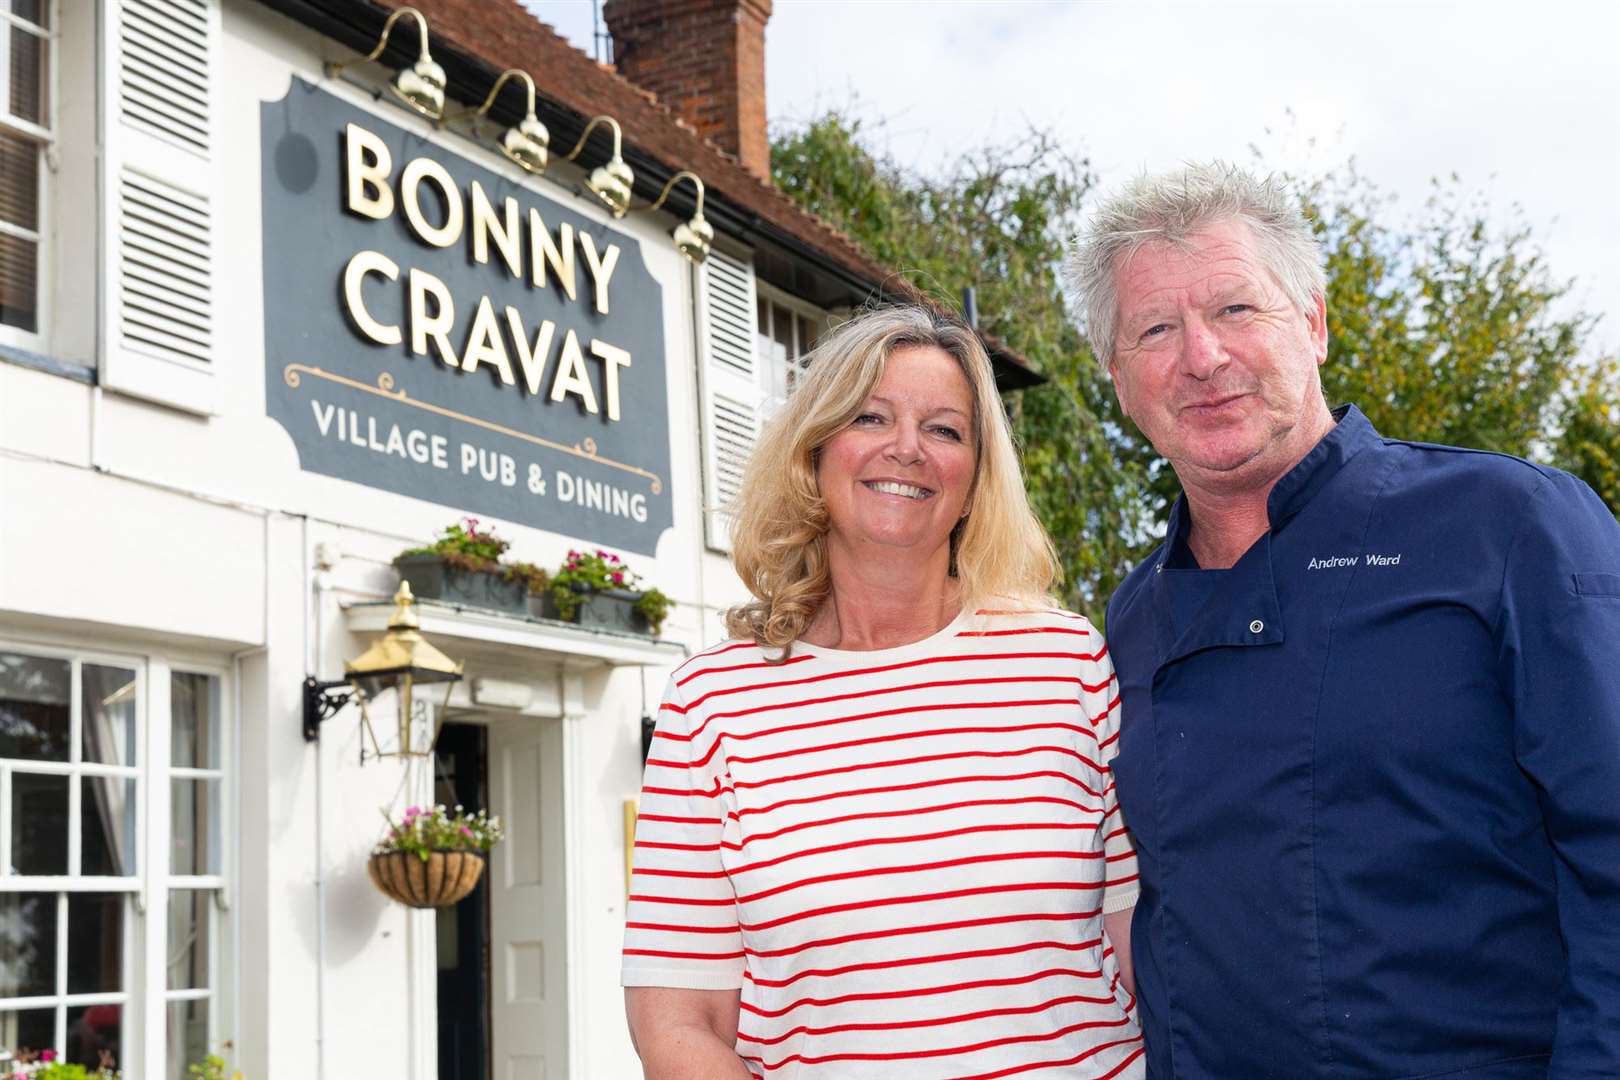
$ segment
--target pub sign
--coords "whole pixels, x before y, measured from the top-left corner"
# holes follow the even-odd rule
[[[267,412],[291,435],[303,469],[648,556],[672,521],[662,291],[645,266],[638,241],[541,193],[554,182],[494,172],[295,77],[286,98],[261,104],[262,194]]]

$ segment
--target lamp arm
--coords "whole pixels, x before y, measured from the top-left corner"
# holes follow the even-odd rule
[[[505,71],[499,76],[481,105],[474,108],[463,109],[443,116],[438,122],[438,127],[468,115],[483,116],[488,112],[505,82],[512,77],[520,77],[527,85],[528,108],[526,115],[532,116],[535,111],[535,102],[536,90],[532,78],[524,70],[513,68]]]
[[[582,133],[579,140],[564,160],[573,161],[583,148],[590,134],[600,123],[607,123],[612,129],[614,141],[614,151],[613,155],[616,159],[621,156],[621,142],[622,134],[619,124],[612,116],[600,115],[591,119]]]
[[[386,47],[394,24],[405,14],[413,15],[418,23],[421,59],[430,58],[428,28],[425,17],[413,7],[402,7],[395,10],[384,23],[379,42],[372,52],[363,58],[363,62],[370,62],[379,58]]]
[[[700,177],[688,170],[681,170],[672,176],[664,186],[658,197],[645,208],[650,212],[659,209],[664,203],[676,183],[683,179],[689,179],[693,181],[696,190],[695,217],[699,218],[703,217],[703,209],[705,194],[705,187]]]

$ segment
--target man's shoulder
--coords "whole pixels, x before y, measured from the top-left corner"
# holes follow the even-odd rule
[[[1384,493],[1386,497],[1405,495],[1423,500],[1431,507],[1459,505],[1475,510],[1490,508],[1505,509],[1502,499],[1527,498],[1550,483],[1559,485],[1579,481],[1559,469],[1506,453],[1434,443],[1384,438],[1385,448],[1402,456],[1396,471]]]

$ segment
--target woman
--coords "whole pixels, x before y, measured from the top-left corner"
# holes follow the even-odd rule
[[[756,600],[728,613],[729,641],[697,655],[672,675],[649,757],[638,828],[623,969],[630,1029],[648,1078],[1141,1076],[1140,1037],[1122,974],[1124,942],[1104,938],[1104,911],[1127,917],[1135,898],[1135,860],[1117,812],[1109,770],[1118,724],[1114,679],[1101,636],[1080,616],[1053,610],[1045,597],[1057,569],[1051,544],[1028,507],[1010,434],[985,353],[972,330],[917,307],[866,313],[828,335],[812,356],[806,377],[755,449],[736,510],[734,564]]]

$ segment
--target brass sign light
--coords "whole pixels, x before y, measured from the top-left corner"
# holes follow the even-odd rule
[[[682,179],[690,179],[696,187],[696,201],[693,216],[689,221],[678,224],[672,232],[675,244],[680,253],[696,265],[701,265],[707,259],[714,233],[712,226],[704,218],[703,211],[705,188],[702,179],[691,171],[683,170],[671,177],[656,200],[648,207],[649,211],[655,211],[663,205],[675,184]]]
[[[539,175],[546,169],[550,132],[538,118],[536,112],[536,89],[533,80],[526,72],[515,68],[504,71],[496,81],[482,104],[474,109],[463,110],[442,118],[440,124],[469,115],[481,118],[488,113],[504,83],[511,78],[521,79],[527,86],[527,108],[525,117],[517,124],[507,129],[497,145],[503,155],[527,171]]]
[[[613,154],[608,163],[593,170],[586,182],[587,187],[606,205],[615,219],[622,218],[629,208],[633,178],[633,172],[623,159],[621,151],[622,135],[620,125],[612,117],[601,115],[591,119],[582,133],[578,142],[564,160],[573,161],[579,155],[592,131],[600,124],[605,123],[611,127],[613,135]]]
[[[386,632],[356,659],[345,663],[345,679],[322,682],[311,675],[304,682],[303,734],[306,741],[318,741],[322,722],[338,712],[352,698],[358,698],[362,723],[373,749],[369,754],[362,746],[361,757],[421,757],[431,755],[453,684],[462,678],[464,664],[452,660],[423,637],[409,584],[402,581],[393,599],[396,607]],[[434,720],[433,736],[425,747],[413,746],[412,719],[415,687],[437,683],[445,684],[445,698]],[[398,748],[384,752],[372,727],[367,707],[368,700],[393,687],[399,699]],[[349,688],[346,693],[333,693],[343,687]]]
[[[385,22],[377,46],[358,62],[371,62],[379,58],[384,50],[395,23],[407,14],[415,18],[419,28],[420,52],[418,60],[411,68],[401,69],[389,87],[396,97],[418,113],[436,120],[442,116],[445,104],[446,75],[442,67],[432,60],[429,49],[427,20],[415,8],[401,7],[393,12]],[[328,77],[335,77],[351,64],[328,64],[325,69]]]

